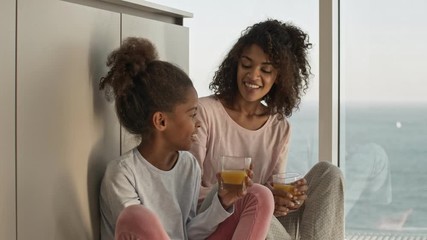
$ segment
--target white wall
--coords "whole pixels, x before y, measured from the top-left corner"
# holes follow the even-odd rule
[[[99,78],[106,72],[105,61],[109,52],[120,45],[120,14],[62,1],[48,0],[23,0],[18,2],[17,50],[17,120],[16,124],[17,152],[17,217],[18,239],[96,239],[98,235],[98,188],[107,160],[120,155],[120,127],[115,118],[113,105],[106,102],[98,87]]]

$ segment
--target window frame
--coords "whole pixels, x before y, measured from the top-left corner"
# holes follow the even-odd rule
[[[340,107],[339,94],[339,82],[340,65],[339,58],[340,54],[339,43],[339,0],[319,0],[319,124],[319,153],[318,157],[319,161],[328,161],[337,166],[340,166],[339,157],[340,153],[339,111]]]

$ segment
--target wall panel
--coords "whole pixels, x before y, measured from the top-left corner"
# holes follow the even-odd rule
[[[98,91],[99,78],[106,72],[105,61],[108,54],[120,44],[120,14],[62,1],[54,0],[22,0],[18,2],[17,107],[17,169],[18,239],[52,239],[56,240],[67,239],[73,240],[98,239],[99,223],[98,198],[99,184],[107,162],[119,155],[120,128],[115,116],[113,104],[106,102],[102,93]]]
[[[2,0],[0,4],[0,239],[16,239],[16,200],[15,163],[16,159],[15,154],[15,62],[15,31],[16,27],[15,18],[16,0]]]

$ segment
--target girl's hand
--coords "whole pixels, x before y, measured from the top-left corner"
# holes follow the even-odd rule
[[[275,208],[274,215],[277,217],[286,215],[290,212],[294,211],[300,208],[303,204],[307,197],[306,193],[308,189],[307,181],[303,178],[293,183],[295,186],[295,191],[291,193],[281,189],[274,189],[271,183],[266,184],[271,190],[273,194],[275,202]]]
[[[251,163],[249,170],[246,170],[247,175],[245,178],[245,183],[241,185],[243,186],[240,188],[228,188],[224,187],[222,182],[223,182],[221,178],[221,173],[217,173],[216,175],[218,182],[219,187],[218,188],[218,195],[221,203],[225,210],[231,207],[236,201],[245,196],[247,192],[247,188],[251,187],[253,184],[252,178],[253,176],[253,170],[252,172],[253,167]]]

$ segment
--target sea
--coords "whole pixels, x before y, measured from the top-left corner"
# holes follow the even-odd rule
[[[427,103],[408,103],[404,104],[388,103],[353,103],[351,104],[341,104],[339,118],[339,164],[344,176],[346,232],[382,232],[414,233],[427,237]],[[318,106],[312,103],[300,105],[300,110],[295,112],[288,120],[293,128],[289,152],[287,171],[294,171],[305,173],[318,161]]]

